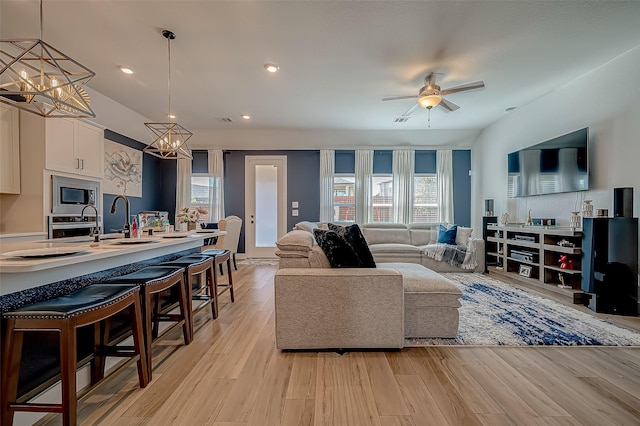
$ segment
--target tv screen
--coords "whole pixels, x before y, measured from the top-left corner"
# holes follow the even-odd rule
[[[509,198],[588,190],[589,188],[588,151],[588,128],[584,128],[515,152],[508,154],[508,194]]]

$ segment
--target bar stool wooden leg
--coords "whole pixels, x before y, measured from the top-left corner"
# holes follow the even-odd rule
[[[14,413],[9,406],[9,401],[15,401],[17,395],[18,379],[18,374],[11,374],[12,371],[16,371],[20,369],[20,362],[23,338],[23,332],[19,331],[13,331],[15,327],[16,321],[12,319],[7,320],[2,359],[2,378],[1,395],[0,399],[2,404],[1,411],[1,423],[4,425],[11,425],[13,421]]]
[[[149,371],[149,367],[147,363],[148,356],[146,352],[144,339],[143,326],[142,326],[144,319],[142,312],[140,300],[138,298],[130,308],[130,312],[132,325],[132,333],[135,351],[139,353],[139,359],[137,362],[137,367],[140,387],[142,388],[146,387],[150,380]]]
[[[182,314],[184,319],[183,328],[184,344],[187,345],[191,343],[193,336],[189,322],[190,322],[191,308],[191,291],[187,291],[186,286],[182,277],[179,284],[179,303]],[[187,294],[189,294],[189,298],[187,300]]]
[[[62,388],[62,403],[63,425],[77,425],[77,406],[76,383],[76,347],[77,347],[75,327],[75,320],[69,319],[60,325],[60,348]]]
[[[95,384],[104,378],[104,374],[106,358],[101,349],[108,345],[109,339],[109,323],[107,318],[107,320],[96,322],[94,325],[94,357],[91,361],[91,385]]]
[[[234,300],[234,294],[233,281],[231,263],[231,258],[229,257],[226,262],[227,264],[228,273],[229,285],[229,289],[231,301],[233,304]]]
[[[217,281],[218,280],[214,279],[215,275],[215,264],[211,268],[207,269],[206,274],[206,278],[209,290],[209,295],[212,299],[211,303],[212,315],[213,319],[216,319],[218,316],[218,304],[217,285]]]

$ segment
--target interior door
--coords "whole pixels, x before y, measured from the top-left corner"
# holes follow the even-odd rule
[[[287,172],[287,156],[245,156],[245,197],[246,235],[245,246],[248,258],[268,258],[275,257],[276,248],[275,244],[276,240],[287,232],[287,196],[286,192]]]

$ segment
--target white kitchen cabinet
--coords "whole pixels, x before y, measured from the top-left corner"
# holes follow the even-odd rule
[[[0,104],[0,193],[7,194],[20,194],[20,175],[19,136],[19,110],[6,104]]]
[[[47,170],[58,171],[99,178],[103,177],[104,145],[103,130],[88,123],[73,119],[57,118],[46,120],[45,142],[45,166]]]

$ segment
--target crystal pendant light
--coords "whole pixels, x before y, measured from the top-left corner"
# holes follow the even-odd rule
[[[90,97],[82,87],[93,77],[95,73],[42,40],[43,34],[43,2],[40,0],[40,39],[8,39],[0,40],[0,102],[45,117],[87,118],[96,116],[90,106]]]
[[[191,159],[192,157],[186,143],[188,139],[192,136],[192,133],[179,124],[174,122],[154,123],[144,123],[155,139],[142,151],[164,159]],[[167,39],[168,47],[168,61],[169,65],[168,80],[168,116],[171,120],[174,117],[171,111],[171,40],[175,39],[175,34],[169,30],[163,30],[162,35]]]

